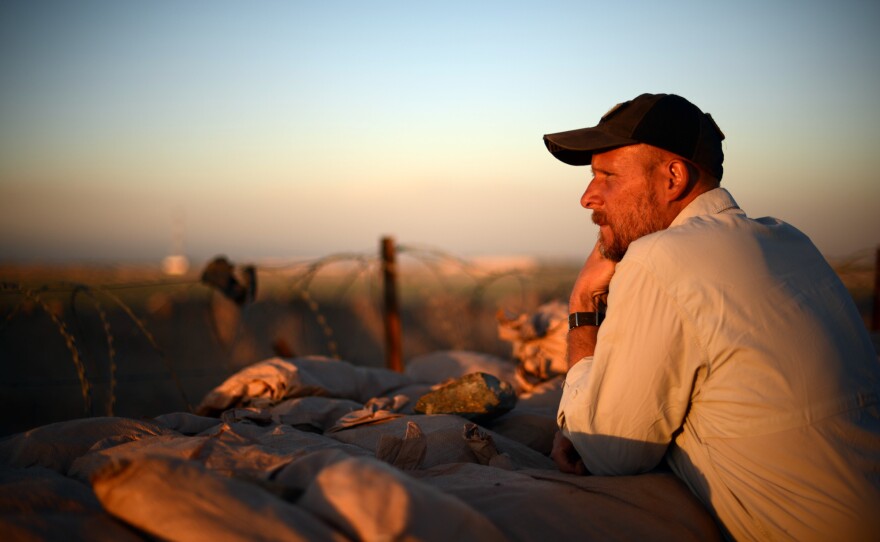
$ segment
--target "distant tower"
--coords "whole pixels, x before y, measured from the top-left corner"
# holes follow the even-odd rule
[[[172,213],[172,250],[170,255],[163,259],[162,268],[166,274],[176,276],[184,275],[189,270],[189,261],[183,253],[185,225],[185,215],[183,209],[179,208]]]

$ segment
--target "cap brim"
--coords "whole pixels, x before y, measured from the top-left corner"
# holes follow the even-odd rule
[[[590,165],[594,153],[612,149],[618,147],[639,143],[632,139],[616,136],[603,131],[597,127],[574,130],[544,135],[543,139],[548,150],[559,160],[567,164],[577,166]]]

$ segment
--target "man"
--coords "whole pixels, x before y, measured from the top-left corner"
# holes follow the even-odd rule
[[[808,238],[793,227],[774,218],[749,219],[726,190],[719,187],[723,172],[722,133],[710,116],[680,96],[644,94],[613,109],[594,127],[543,136],[553,156],[570,165],[592,165],[593,177],[580,201],[600,227],[598,241],[580,272],[570,297],[569,368],[558,413],[559,430],[552,455],[563,472],[621,475],[647,472],[664,460],[712,512],[727,536],[739,540],[880,540],[880,364],[869,337],[847,290]]]

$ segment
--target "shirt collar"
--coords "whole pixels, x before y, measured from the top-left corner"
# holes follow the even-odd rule
[[[701,194],[686,206],[677,216],[669,226],[672,227],[680,225],[689,219],[697,216],[706,215],[717,214],[730,209],[739,209],[739,207],[729,192],[725,189],[719,187]]]

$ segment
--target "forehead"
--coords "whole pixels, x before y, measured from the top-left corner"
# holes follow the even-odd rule
[[[591,166],[594,172],[608,172],[637,167],[641,167],[647,157],[644,145],[637,144],[620,147],[599,153],[594,154],[591,161]]]

